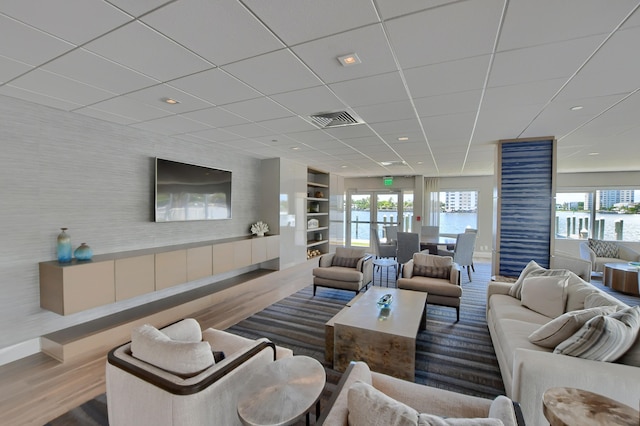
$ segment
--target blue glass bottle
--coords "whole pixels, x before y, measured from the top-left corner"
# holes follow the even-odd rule
[[[86,261],[91,260],[93,253],[91,248],[85,243],[81,243],[79,247],[78,246],[74,252],[74,254],[75,258],[79,261]]]
[[[57,240],[57,258],[60,263],[67,263],[71,262],[72,256],[72,249],[70,236],[65,232],[68,228],[61,228],[62,232],[58,235]]]

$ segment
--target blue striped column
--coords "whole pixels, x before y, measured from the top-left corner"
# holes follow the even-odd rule
[[[555,142],[553,139],[518,142],[502,141],[499,147],[500,152],[498,200],[499,204],[498,228],[499,232],[498,237],[499,274],[506,276],[518,276],[529,261],[534,260],[543,267],[548,268],[553,234],[553,213],[554,193],[553,178],[555,174],[554,165]]]

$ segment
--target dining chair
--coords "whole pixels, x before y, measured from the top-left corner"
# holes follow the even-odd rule
[[[438,243],[437,243],[439,236],[439,226],[422,225],[420,232],[421,250],[428,250],[432,254],[437,254],[438,250]]]
[[[390,225],[384,227],[387,242],[392,241],[397,241],[398,227],[397,225]]]
[[[413,259],[413,254],[420,252],[420,237],[418,233],[402,232],[397,232],[397,253],[396,257],[398,264],[397,272],[399,276],[403,264]]]
[[[371,238],[372,246],[374,250],[375,254],[378,258],[395,258],[396,256],[397,245],[396,241],[385,243],[381,243],[380,240],[377,229],[372,227],[371,232]]]
[[[469,281],[472,281],[471,272],[473,268],[473,256],[475,245],[476,235],[478,234],[471,232],[465,232],[457,235],[455,248],[453,252],[445,250],[439,250],[437,255],[444,256],[451,256],[454,262],[462,268],[466,267]]]

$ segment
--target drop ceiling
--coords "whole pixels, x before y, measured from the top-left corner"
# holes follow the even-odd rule
[[[469,0],[465,1],[429,0],[223,0],[110,0],[5,0],[0,3],[0,94],[99,119],[257,158],[283,157],[348,177],[389,175],[472,176],[493,174],[497,140],[551,136],[558,139],[558,171],[563,172],[640,170],[640,2],[633,0]],[[310,116],[342,111],[361,119],[363,124],[322,128]],[[355,52],[362,63],[344,67],[337,58]],[[178,100],[179,104],[165,104],[167,98]]]

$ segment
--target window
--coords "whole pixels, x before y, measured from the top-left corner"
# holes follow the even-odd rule
[[[640,189],[601,189],[587,192],[558,192],[556,196],[556,238],[584,239],[589,238],[609,240],[636,241],[640,240]]]
[[[440,192],[440,210],[439,225],[441,234],[454,234],[463,233],[466,228],[470,228],[477,229],[477,215],[478,191],[447,191],[445,192]]]

